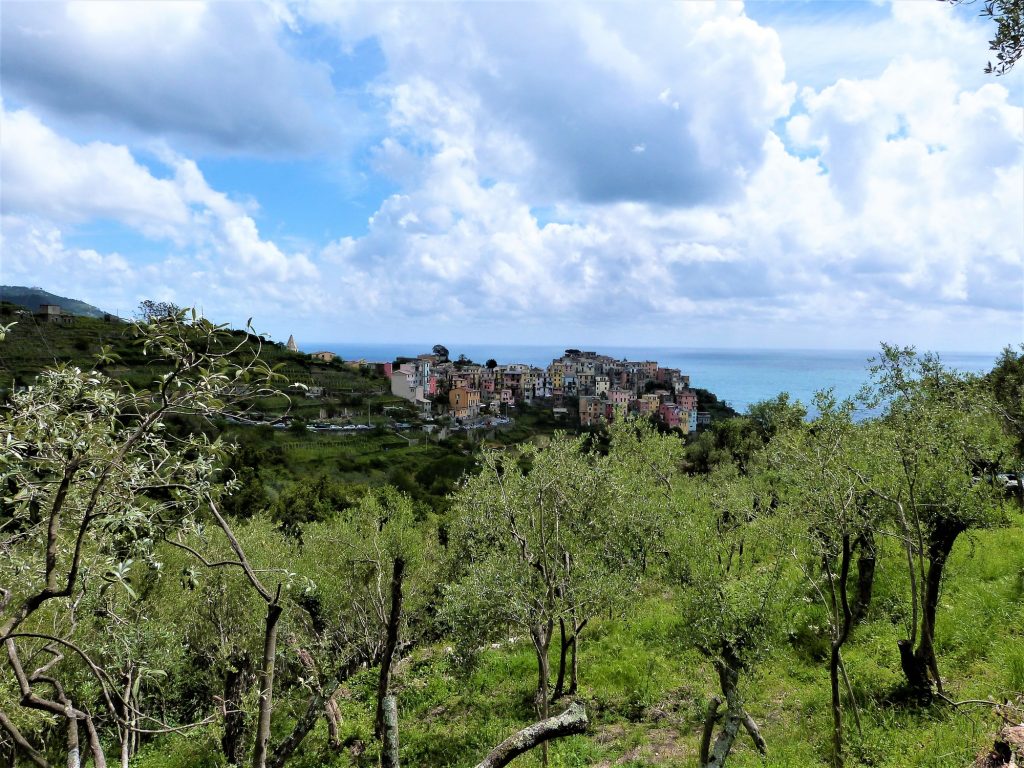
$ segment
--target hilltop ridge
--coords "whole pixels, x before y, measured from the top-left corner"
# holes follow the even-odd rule
[[[47,304],[59,305],[65,313],[85,317],[102,318],[108,313],[99,308],[80,300],[54,294],[38,287],[0,285],[0,301],[20,305],[34,312],[39,310],[40,306]]]

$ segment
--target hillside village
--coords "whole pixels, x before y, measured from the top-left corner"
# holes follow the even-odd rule
[[[464,360],[451,361],[443,354],[422,354],[412,359],[399,359],[396,363],[365,363],[390,380],[392,394],[415,404],[423,415],[441,413],[461,422],[474,420],[486,414],[496,414],[522,403],[533,405],[549,405],[556,416],[577,417],[584,427],[612,421],[617,414],[635,414],[655,418],[669,428],[687,434],[710,422],[710,413],[698,411],[697,392],[690,387],[690,378],[678,369],[661,367],[656,361],[622,361],[591,351],[569,349],[545,368],[520,363],[500,364],[492,360],[483,366]],[[330,352],[316,352],[311,356],[329,363],[335,356]]]
[[[698,410],[698,392],[690,386],[690,377],[675,368],[662,367],[658,362],[621,360],[595,352],[570,348],[544,368],[522,363],[500,364],[491,359],[481,366],[461,356],[452,361],[443,347],[435,347],[434,352],[387,362],[344,360],[332,351],[318,351],[304,356],[292,335],[281,349],[324,369],[317,371],[288,370],[286,374],[293,383],[285,389],[291,394],[323,404],[324,400],[341,393],[328,371],[352,370],[385,385],[376,391],[383,396],[389,382],[390,394],[411,404],[423,419],[448,418],[469,429],[484,425],[499,426],[510,422],[520,404],[549,409],[554,418],[588,427],[610,422],[620,413],[657,419],[664,427],[688,435],[711,422],[711,413]],[[36,302],[32,309],[9,305],[10,315],[35,323],[70,328],[77,316],[57,303]],[[96,311],[97,319],[120,325],[120,317]],[[333,410],[324,406],[315,425],[330,426],[326,415]],[[287,419],[270,419],[275,426],[286,426]]]

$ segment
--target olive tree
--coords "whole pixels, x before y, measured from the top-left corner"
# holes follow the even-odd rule
[[[859,717],[842,657],[842,650],[854,627],[855,614],[850,592],[855,547],[872,542],[876,525],[875,510],[862,492],[857,464],[867,448],[852,421],[853,401],[837,402],[831,392],[819,392],[814,400],[819,415],[809,424],[800,424],[781,433],[771,442],[769,452],[783,500],[801,536],[793,539],[792,552],[795,562],[803,562],[806,578],[819,604],[825,608],[830,642],[829,673],[833,722],[832,739],[833,765],[843,765],[843,706],[840,687],[841,674],[859,727]]]
[[[609,442],[607,455],[601,463],[609,478],[611,491],[616,501],[608,510],[609,525],[613,527],[617,546],[622,547],[627,560],[636,564],[643,573],[665,553],[664,542],[666,527],[673,514],[673,488],[678,481],[684,454],[684,444],[673,435],[661,434],[650,421],[645,419],[622,418],[608,425]]]
[[[901,666],[910,688],[926,696],[933,684],[942,693],[942,683],[935,652],[935,624],[945,565],[959,536],[970,529],[998,524],[1004,516],[992,484],[982,481],[1014,449],[1000,423],[990,390],[974,378],[946,369],[935,355],[919,355],[911,348],[884,347],[872,371],[873,381],[861,396],[865,404],[880,415],[869,427],[866,457],[872,461],[859,475],[863,488],[885,506],[895,524],[906,555],[911,597],[912,617],[907,638],[899,640]]]
[[[686,616],[686,631],[692,644],[710,661],[718,677],[721,695],[712,696],[706,715],[699,753],[701,768],[720,768],[724,766],[741,727],[746,730],[762,755],[768,749],[755,721],[747,711],[740,690],[741,677],[763,658],[781,632],[786,589],[793,580],[792,561],[782,542],[788,539],[786,518],[773,511],[770,491],[751,476],[740,476],[734,467],[724,466],[705,478],[694,478],[677,489],[676,502],[680,512],[669,536],[674,576],[679,588],[682,615]]]
[[[506,453],[488,452],[483,456],[481,473],[467,480],[454,498],[450,543],[454,556],[461,565],[460,576],[446,589],[445,610],[465,649],[472,651],[491,639],[504,639],[510,627],[529,635],[537,659],[537,712],[546,719],[549,715],[550,649],[555,626],[561,620],[572,623],[576,639],[589,618],[633,594],[639,576],[613,532],[616,498],[608,472],[585,449],[585,439],[556,436],[546,448],[528,446]]]
[[[49,752],[64,751],[68,766],[79,766],[85,751],[97,766],[105,765],[107,733],[124,743],[126,730],[138,729],[140,718],[146,718],[148,732],[165,726],[146,713],[130,712],[131,702],[111,675],[92,658],[92,649],[74,638],[84,598],[94,591],[111,587],[132,590],[128,577],[133,561],[150,561],[155,568],[154,542],[200,513],[203,498],[214,485],[221,446],[202,434],[171,434],[169,420],[182,416],[211,417],[244,403],[270,373],[247,340],[234,347],[222,327],[183,312],[133,326],[143,351],[154,362],[154,386],[137,392],[100,372],[62,366],[43,372],[28,390],[14,393],[0,411],[0,639],[4,644],[6,668],[16,691],[0,694],[5,706],[17,706],[36,716],[18,725],[10,712],[2,712],[0,726],[26,758],[42,766]],[[92,687],[69,683],[68,658],[73,657],[89,671]],[[43,738],[42,723],[62,723],[66,745],[60,750]],[[106,630],[115,635],[123,628],[112,619]],[[40,654],[50,661],[33,667]]]
[[[430,520],[418,520],[412,499],[394,488],[384,487],[368,491],[357,505],[338,512],[331,520],[306,526],[303,531],[303,548],[296,567],[309,578],[315,589],[302,600],[302,620],[308,625],[310,669],[316,669],[316,685],[300,725],[312,727],[316,708],[324,705],[330,730],[335,728],[332,704],[337,689],[359,666],[379,664],[374,730],[376,736],[387,748],[389,730],[395,741],[397,724],[387,724],[386,702],[392,691],[392,676],[395,664],[415,641],[420,628],[417,624],[433,594],[434,583],[427,575],[435,559],[436,530]],[[391,749],[383,750],[386,765],[398,761]]]

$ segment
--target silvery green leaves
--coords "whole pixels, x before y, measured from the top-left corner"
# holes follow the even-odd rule
[[[60,365],[41,373],[31,387],[12,394],[0,413],[0,583],[4,597],[0,609],[0,637],[7,639],[7,665],[19,687],[22,706],[65,720],[69,742],[77,743],[79,723],[84,721],[93,762],[103,764],[104,734],[116,734],[122,745],[130,740],[139,713],[115,702],[120,694],[113,678],[125,673],[131,681],[145,678],[147,643],[127,628],[139,621],[138,583],[159,577],[156,543],[202,515],[205,503],[216,495],[220,460],[226,448],[202,434],[171,433],[167,417],[173,413],[206,417],[246,403],[256,389],[269,381],[270,373],[255,351],[221,328],[182,313],[139,325],[134,329],[152,364],[160,368],[153,391],[135,391],[102,372]],[[26,671],[21,662],[43,651],[54,657],[45,674]],[[91,715],[92,701],[76,702],[78,696],[93,696],[102,706]],[[105,351],[99,366],[114,362]],[[251,380],[252,386],[239,387],[237,381]]]

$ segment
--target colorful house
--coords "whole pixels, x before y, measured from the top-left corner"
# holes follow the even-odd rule
[[[459,386],[451,389],[449,393],[449,400],[450,412],[453,417],[459,419],[470,418],[474,418],[479,415],[480,409],[480,394],[479,390]]]

